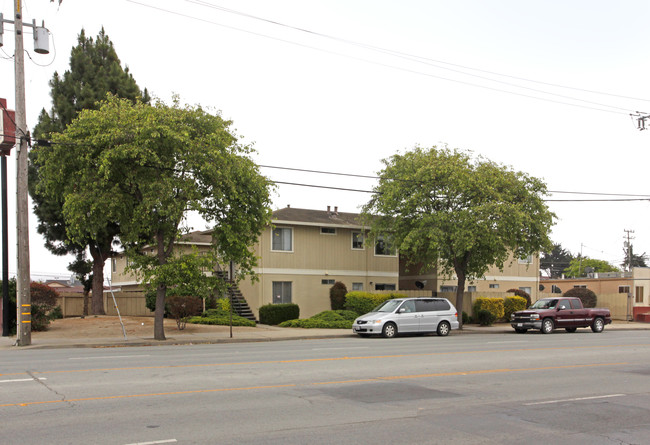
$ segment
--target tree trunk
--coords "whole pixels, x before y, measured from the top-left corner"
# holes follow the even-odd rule
[[[455,270],[458,279],[457,283],[456,300],[456,306],[458,313],[459,329],[463,330],[463,322],[462,318],[464,298],[464,291],[465,287],[466,277],[464,270]]]
[[[91,244],[89,247],[90,253],[93,260],[93,272],[92,295],[92,315],[105,315],[105,312],[103,304],[103,297],[104,267],[105,259],[97,247]]]
[[[164,325],[165,302],[166,290],[166,286],[162,285],[157,286],[156,295],[155,313],[154,322],[154,340],[165,340]]]
[[[165,340],[164,325],[165,304],[166,292],[166,285],[162,283],[157,286],[156,293],[156,300],[154,322],[154,339],[159,340]],[[165,265],[167,257],[165,250],[163,232],[159,231],[156,236],[157,246],[157,254],[159,265]]]

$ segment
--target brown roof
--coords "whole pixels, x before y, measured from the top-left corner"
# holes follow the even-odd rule
[[[183,235],[175,242],[179,243],[202,244],[211,244],[212,240],[211,231],[195,231]]]
[[[338,212],[336,207],[332,207],[328,210],[315,210],[286,207],[273,212],[273,223],[294,223],[306,225],[333,226],[338,226],[355,227],[359,228],[363,227],[360,214],[354,213]]]

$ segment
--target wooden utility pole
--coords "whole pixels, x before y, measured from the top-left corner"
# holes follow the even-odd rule
[[[16,199],[17,249],[17,346],[26,346],[31,344],[31,306],[30,283],[30,267],[28,221],[29,210],[28,205],[28,134],[26,122],[25,87],[23,31],[21,0],[14,0],[15,8],[14,26],[15,31],[15,106],[17,147],[16,162],[16,176],[17,180]]]

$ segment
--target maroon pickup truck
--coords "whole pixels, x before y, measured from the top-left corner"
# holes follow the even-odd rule
[[[526,310],[512,313],[510,323],[517,333],[524,333],[531,329],[538,329],[545,334],[551,333],[555,328],[565,328],[567,332],[575,332],[578,328],[591,327],[592,331],[597,333],[602,332],[606,324],[611,323],[611,315],[609,309],[590,309],[584,308],[580,299],[576,298],[556,297],[541,299],[537,301]]]

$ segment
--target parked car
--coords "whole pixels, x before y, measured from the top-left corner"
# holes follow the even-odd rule
[[[611,323],[611,315],[609,309],[601,309],[597,308],[591,309],[584,308],[581,300],[577,298],[556,297],[541,299],[537,301],[526,310],[514,312],[511,316],[511,325],[517,333],[524,333],[531,329],[538,329],[545,334],[551,333],[555,328],[563,328],[568,332],[575,332],[578,328],[591,327],[592,331],[597,333],[602,332],[606,324]]]
[[[457,309],[446,298],[400,298],[385,301],[372,311],[356,319],[353,325],[353,332],[361,336],[381,335],[387,338],[395,337],[399,333],[431,333],[435,332],[440,336],[447,336],[451,330],[459,327]]]

